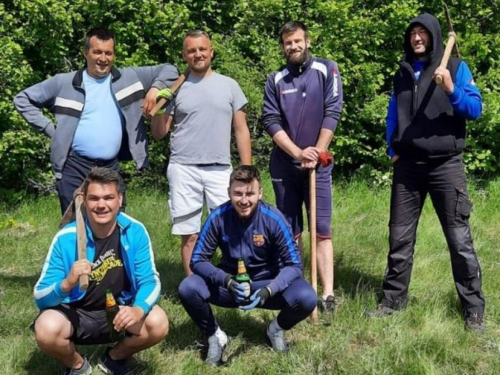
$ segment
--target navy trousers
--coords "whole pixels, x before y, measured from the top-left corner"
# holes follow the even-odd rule
[[[210,304],[228,308],[237,308],[238,304],[234,300],[226,288],[206,283],[199,275],[190,275],[183,280],[179,287],[179,296],[186,311],[200,329],[203,335],[208,337],[214,334],[217,329],[218,325],[214,317]],[[267,300],[262,308],[273,310],[281,310],[277,318],[281,328],[288,330],[311,314],[317,303],[317,298],[316,294],[308,282],[301,278],[291,283],[287,289],[280,293],[277,293]],[[251,283],[252,293],[259,289],[268,285],[270,280],[255,281]]]
[[[62,178],[57,180],[56,186],[60,202],[62,216],[70,204],[73,198],[74,191],[81,186],[87,175],[93,167],[103,167],[111,169],[120,173],[119,163],[117,159],[107,160],[95,160],[84,157],[71,151],[67,159],[62,172]],[[123,194],[122,210],[123,212],[126,205],[125,192],[125,185],[121,182],[120,190]]]

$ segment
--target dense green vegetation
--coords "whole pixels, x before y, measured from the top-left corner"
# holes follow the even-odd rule
[[[348,184],[338,184],[335,191],[333,227],[334,231],[336,294],[342,303],[335,315],[322,320],[317,326],[304,321],[287,334],[292,350],[286,355],[275,354],[265,346],[264,335],[265,323],[276,314],[257,309],[248,313],[224,309],[215,309],[218,321],[231,338],[228,350],[229,366],[214,369],[204,365],[202,352],[195,342],[201,340],[201,335],[180,304],[177,295],[177,287],[183,277],[179,238],[171,236],[164,191],[130,189],[127,212],[147,225],[152,240],[156,262],[162,283],[162,296],[159,303],[168,313],[170,320],[170,333],[164,342],[136,356],[131,363],[137,375],[194,374],[215,374],[238,375],[254,374],[335,375],[496,375],[500,366],[500,283],[497,245],[500,232],[500,179],[481,187],[471,186],[471,197],[475,205],[471,223],[476,248],[482,267],[484,291],[486,299],[486,334],[480,335],[464,331],[462,317],[452,278],[449,255],[439,222],[429,201],[426,205],[420,223],[408,308],[394,316],[377,320],[367,318],[364,313],[375,306],[380,289],[387,256],[387,228],[390,192],[388,188],[374,188],[365,182],[355,181]],[[57,373],[59,366],[38,350],[28,326],[38,312],[31,294],[59,220],[59,206],[55,196],[34,200],[27,199],[15,209],[0,206],[0,293],[0,374],[5,375],[41,375]],[[104,347],[78,347],[95,365]],[[265,199],[273,197],[272,189],[266,182]],[[306,251],[306,265],[310,259]],[[92,374],[101,374],[96,368]]]
[[[445,23],[440,0],[252,0],[187,0],[165,1],[141,0],[11,0],[0,3],[0,164],[0,197],[16,200],[28,189],[45,191],[52,181],[48,157],[48,139],[32,130],[14,111],[12,97],[22,89],[57,73],[75,70],[83,64],[82,41],[85,32],[93,26],[107,25],[118,35],[118,67],[171,62],[184,69],[180,54],[183,35],[188,29],[199,28],[209,31],[212,35],[216,51],[214,66],[219,72],[234,77],[240,84],[249,100],[248,113],[256,162],[266,166],[272,140],[262,132],[259,122],[264,83],[267,75],[284,63],[278,45],[277,32],[283,23],[292,19],[302,19],[311,29],[312,50],[315,55],[336,60],[343,78],[345,103],[343,116],[332,149],[335,153],[337,164],[336,173],[347,175],[359,171],[379,178],[390,171],[384,143],[386,109],[391,89],[391,78],[402,53],[402,35],[410,19],[425,11],[436,14],[444,28]],[[460,51],[469,64],[484,97],[484,114],[479,120],[469,124],[469,149],[466,155],[467,168],[479,174],[497,172],[500,149],[499,135],[500,113],[500,8],[494,0],[448,0],[448,4],[459,39]],[[168,146],[166,142],[150,142],[152,168],[141,181],[148,184],[162,181]],[[125,166],[128,171],[133,172],[132,166]]]

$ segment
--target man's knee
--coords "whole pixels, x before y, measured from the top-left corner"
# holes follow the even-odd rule
[[[36,342],[41,345],[53,343],[60,339],[69,339],[72,333],[72,327],[70,322],[64,315],[57,311],[53,310],[46,310],[40,314],[35,323],[34,329]]]
[[[203,282],[203,281],[199,276],[195,275],[190,275],[183,280],[179,286],[178,290],[178,294],[180,298],[183,303],[190,301],[194,298],[199,295],[200,291],[200,281]]]
[[[146,329],[150,338],[157,342],[165,338],[168,334],[169,328],[169,324],[167,315],[163,309],[156,305],[153,308],[147,316],[145,320]]]
[[[316,306],[317,304],[317,296],[312,287],[307,287],[309,288],[302,288],[298,294],[297,295],[301,309],[305,311],[312,312]]]

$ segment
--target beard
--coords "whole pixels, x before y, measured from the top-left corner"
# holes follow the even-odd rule
[[[309,49],[305,48],[302,52],[298,53],[292,53],[294,54],[287,53],[285,54],[287,62],[292,64],[295,65],[300,65],[304,64],[309,57],[310,56]]]

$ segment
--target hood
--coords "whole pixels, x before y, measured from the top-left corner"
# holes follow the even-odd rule
[[[430,54],[428,55],[430,63],[440,60],[444,51],[441,27],[438,20],[430,14],[425,13],[413,19],[412,19],[408,27],[405,32],[404,39],[404,49],[405,55],[404,60],[410,63],[415,59],[415,57],[410,41],[410,31],[415,25],[419,24],[426,28],[430,32],[431,41]]]

